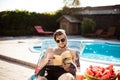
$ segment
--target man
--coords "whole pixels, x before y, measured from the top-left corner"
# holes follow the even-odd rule
[[[37,80],[74,80],[75,76],[75,71],[76,71],[80,69],[79,59],[79,55],[78,57],[77,51],[69,49],[68,47],[67,49],[67,37],[65,31],[63,29],[60,29],[56,30],[56,31],[53,36],[55,41],[56,41],[56,43],[58,47],[56,48],[50,48],[46,50],[42,59],[41,59],[39,63],[41,64],[38,66],[40,70],[37,75]],[[54,65],[55,55],[60,56],[62,56],[62,60],[62,64]],[[63,58],[65,55],[66,57],[66,53],[68,57],[69,55],[69,58]],[[47,74],[48,75],[44,76],[46,74],[44,74],[47,70]]]

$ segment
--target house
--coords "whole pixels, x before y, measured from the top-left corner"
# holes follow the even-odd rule
[[[72,16],[68,15],[64,15],[62,16],[57,20],[60,24],[60,28],[61,28],[65,30],[66,30],[66,34],[70,34],[68,35],[74,34],[78,34],[79,30],[79,25],[80,21],[76,18]]]
[[[115,26],[115,27],[120,28],[120,26],[119,27],[117,26],[120,25],[120,23],[119,24],[120,20],[120,5],[113,5],[111,6],[107,6],[91,7],[83,7],[69,8],[69,9],[66,14],[60,17],[57,21],[59,22],[60,26],[60,28],[62,28],[66,30],[67,34],[81,34],[81,22],[85,17],[93,19],[95,21],[97,29],[98,28],[104,28],[102,29],[106,30],[111,26]],[[119,30],[118,32],[120,32]]]

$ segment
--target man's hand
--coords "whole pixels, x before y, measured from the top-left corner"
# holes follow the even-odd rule
[[[50,60],[55,58],[52,53],[48,53],[45,59],[45,61],[49,62]]]
[[[76,74],[77,69],[75,64],[71,62],[72,63],[64,63],[63,61],[63,65],[62,65],[64,69],[68,72],[69,72],[74,75]]]

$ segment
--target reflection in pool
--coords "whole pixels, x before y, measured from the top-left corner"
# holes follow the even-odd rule
[[[116,44],[105,42],[94,42],[88,41],[72,40],[68,40],[68,47],[76,49],[80,51],[80,55],[81,59],[85,60],[94,61],[105,63],[113,63],[118,64],[120,61],[120,44]],[[50,47],[56,47],[56,45],[54,41],[55,40],[44,40],[41,45],[42,46],[34,46],[34,49],[39,50],[44,50]]]

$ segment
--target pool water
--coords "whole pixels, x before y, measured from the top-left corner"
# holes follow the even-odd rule
[[[71,48],[77,49],[80,53],[80,57],[85,59],[89,59],[89,61],[91,60],[95,60],[96,62],[96,60],[111,62],[119,63],[120,61],[120,44],[116,44],[105,42],[92,42],[76,40],[68,40],[68,47]],[[34,46],[34,49],[39,50],[44,50],[50,47],[56,47],[56,42],[55,44],[54,40],[47,40],[43,41],[41,46]]]
[[[33,48],[38,51],[42,50],[41,49],[41,46],[34,46]]]
[[[97,42],[87,43],[88,42],[84,43],[85,45],[85,47],[81,56],[85,58],[97,60],[111,61],[114,62],[120,62],[120,44],[113,44],[105,42]]]

